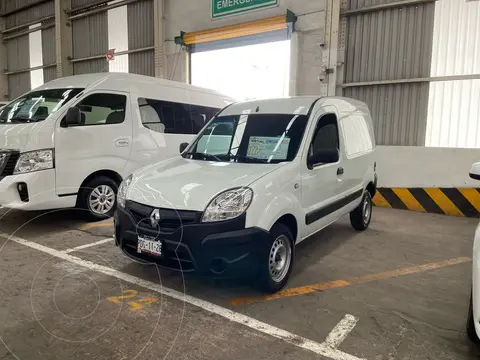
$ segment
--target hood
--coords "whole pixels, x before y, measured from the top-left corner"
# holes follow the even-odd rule
[[[37,123],[15,124],[4,124],[0,123],[0,149],[16,149],[23,152],[25,151],[50,148],[53,148],[53,126],[54,122],[48,119]]]
[[[135,173],[132,184],[126,198],[142,204],[160,208],[171,208],[175,209],[203,211],[214,196],[228,189],[250,185],[255,181],[269,173],[283,166],[282,164],[254,164],[211,162],[185,159],[181,157],[176,157],[142,169]]]

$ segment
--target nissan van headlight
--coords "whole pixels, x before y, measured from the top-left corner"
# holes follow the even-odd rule
[[[122,182],[118,190],[117,197],[117,203],[121,208],[125,208],[126,200],[127,193],[132,181],[133,175],[130,175]]]
[[[218,195],[210,202],[205,211],[202,218],[202,222],[215,222],[228,220],[236,218],[246,212],[250,205],[253,198],[253,191],[249,188],[238,188],[234,189],[228,190]]]
[[[14,174],[20,174],[50,169],[54,169],[54,154],[53,149],[48,149],[44,150],[40,150],[27,152],[20,154],[18,159],[14,170]]]

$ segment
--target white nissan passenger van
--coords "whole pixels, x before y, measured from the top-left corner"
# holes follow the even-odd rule
[[[180,148],[181,155],[149,166],[135,172],[123,181],[119,189],[117,210],[114,217],[116,244],[128,256],[148,262],[153,262],[186,272],[191,271],[218,277],[249,276],[257,278],[265,291],[275,292],[285,285],[292,269],[296,245],[348,213],[353,228],[361,232],[369,226],[372,213],[372,198],[376,191],[375,143],[371,117],[366,104],[352,99],[299,97],[236,103],[228,106],[216,115],[190,144],[182,144]]]
[[[141,167],[174,156],[178,151],[179,144],[192,139],[217,112],[234,100],[216,92],[175,82],[138,75],[118,73],[101,73],[75,76],[54,80],[18,98],[0,110],[0,206],[25,210],[41,210],[79,206],[85,210],[89,218],[94,220],[113,215],[118,187],[124,177]]]

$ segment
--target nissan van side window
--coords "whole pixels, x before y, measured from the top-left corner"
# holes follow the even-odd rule
[[[139,98],[138,103],[141,117],[142,125],[150,130],[160,133],[175,134],[186,134],[188,135],[197,134],[214,115],[218,109],[188,104],[151,99]]]
[[[8,104],[0,109],[0,124],[7,124],[39,122],[44,120],[57,111],[65,104],[77,95],[83,91],[84,89],[72,88],[70,89],[57,89],[34,91],[26,94]]]
[[[122,123],[125,118],[126,102],[127,98],[125,95],[121,95],[108,93],[97,93],[86,97],[78,106],[81,112],[81,126],[109,125]]]

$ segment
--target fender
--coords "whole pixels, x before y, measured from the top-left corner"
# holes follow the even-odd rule
[[[257,227],[269,231],[276,222],[283,216],[289,214],[293,215],[296,219],[298,228],[301,229],[302,225],[302,209],[298,199],[294,194],[289,192],[287,193],[280,193],[279,195],[272,198],[267,202],[265,206],[258,206],[261,204],[252,204],[252,208],[262,209],[261,213],[252,213],[247,211],[246,227]],[[266,196],[256,200],[259,202],[269,199]]]

